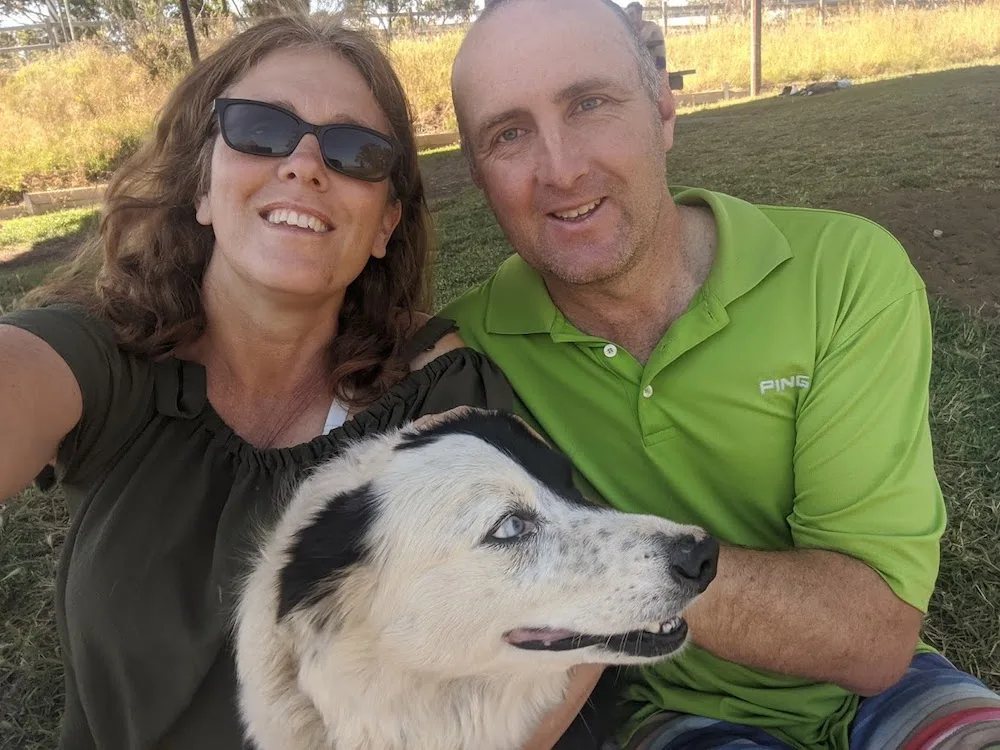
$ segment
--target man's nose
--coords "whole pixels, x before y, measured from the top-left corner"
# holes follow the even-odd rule
[[[538,171],[538,179],[545,185],[568,191],[573,188],[579,178],[587,172],[586,159],[579,144],[573,143],[563,132],[555,130],[542,137],[543,151]]]

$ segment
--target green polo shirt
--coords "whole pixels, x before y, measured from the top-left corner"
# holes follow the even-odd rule
[[[871,565],[902,600],[925,612],[936,580],[946,512],[934,469],[928,421],[928,385],[931,366],[931,328],[924,286],[900,244],[885,229],[858,217],[830,211],[758,206],[704,189],[674,188],[677,203],[708,205],[718,227],[717,257],[708,278],[683,315],[668,329],[644,367],[614,342],[580,332],[555,308],[540,277],[515,254],[490,278],[444,309],[469,345],[488,354],[504,370],[519,398],[518,410],[573,460],[586,493],[625,511],[656,514],[705,527],[725,543],[763,549],[819,548],[843,552]],[[635,707],[633,724],[661,708],[762,727],[798,748],[844,750],[859,698],[841,688],[744,667],[692,646],[675,659],[638,671],[624,695]]]

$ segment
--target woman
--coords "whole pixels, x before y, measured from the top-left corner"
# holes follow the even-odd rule
[[[385,57],[369,39],[327,20],[271,19],[237,36],[191,72],[167,100],[151,139],[111,181],[100,233],[64,273],[30,296],[29,306],[0,319],[0,498],[8,498],[52,466],[69,502],[72,518],[57,576],[56,613],[67,677],[61,748],[228,750],[242,747],[227,626],[241,556],[253,525],[267,519],[299,473],[352,438],[461,405],[510,409],[512,395],[502,376],[486,359],[462,347],[447,323],[418,313],[428,305],[424,282],[428,251],[425,206],[407,100]]]

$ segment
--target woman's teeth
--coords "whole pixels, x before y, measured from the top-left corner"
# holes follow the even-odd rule
[[[328,232],[330,228],[322,221],[314,216],[305,213],[301,213],[288,209],[277,209],[268,213],[265,218],[269,223],[276,224],[286,224],[310,229],[318,233]]]

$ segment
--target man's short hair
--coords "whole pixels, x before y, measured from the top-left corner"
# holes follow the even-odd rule
[[[660,91],[661,79],[654,60],[625,13],[624,9],[612,0],[598,0],[604,5],[612,10],[625,30],[629,46],[637,62],[641,86],[654,102],[658,101]],[[499,8],[520,0],[486,0],[484,9],[479,15],[473,25],[477,24],[495,14]],[[631,4],[643,7],[638,1]]]

